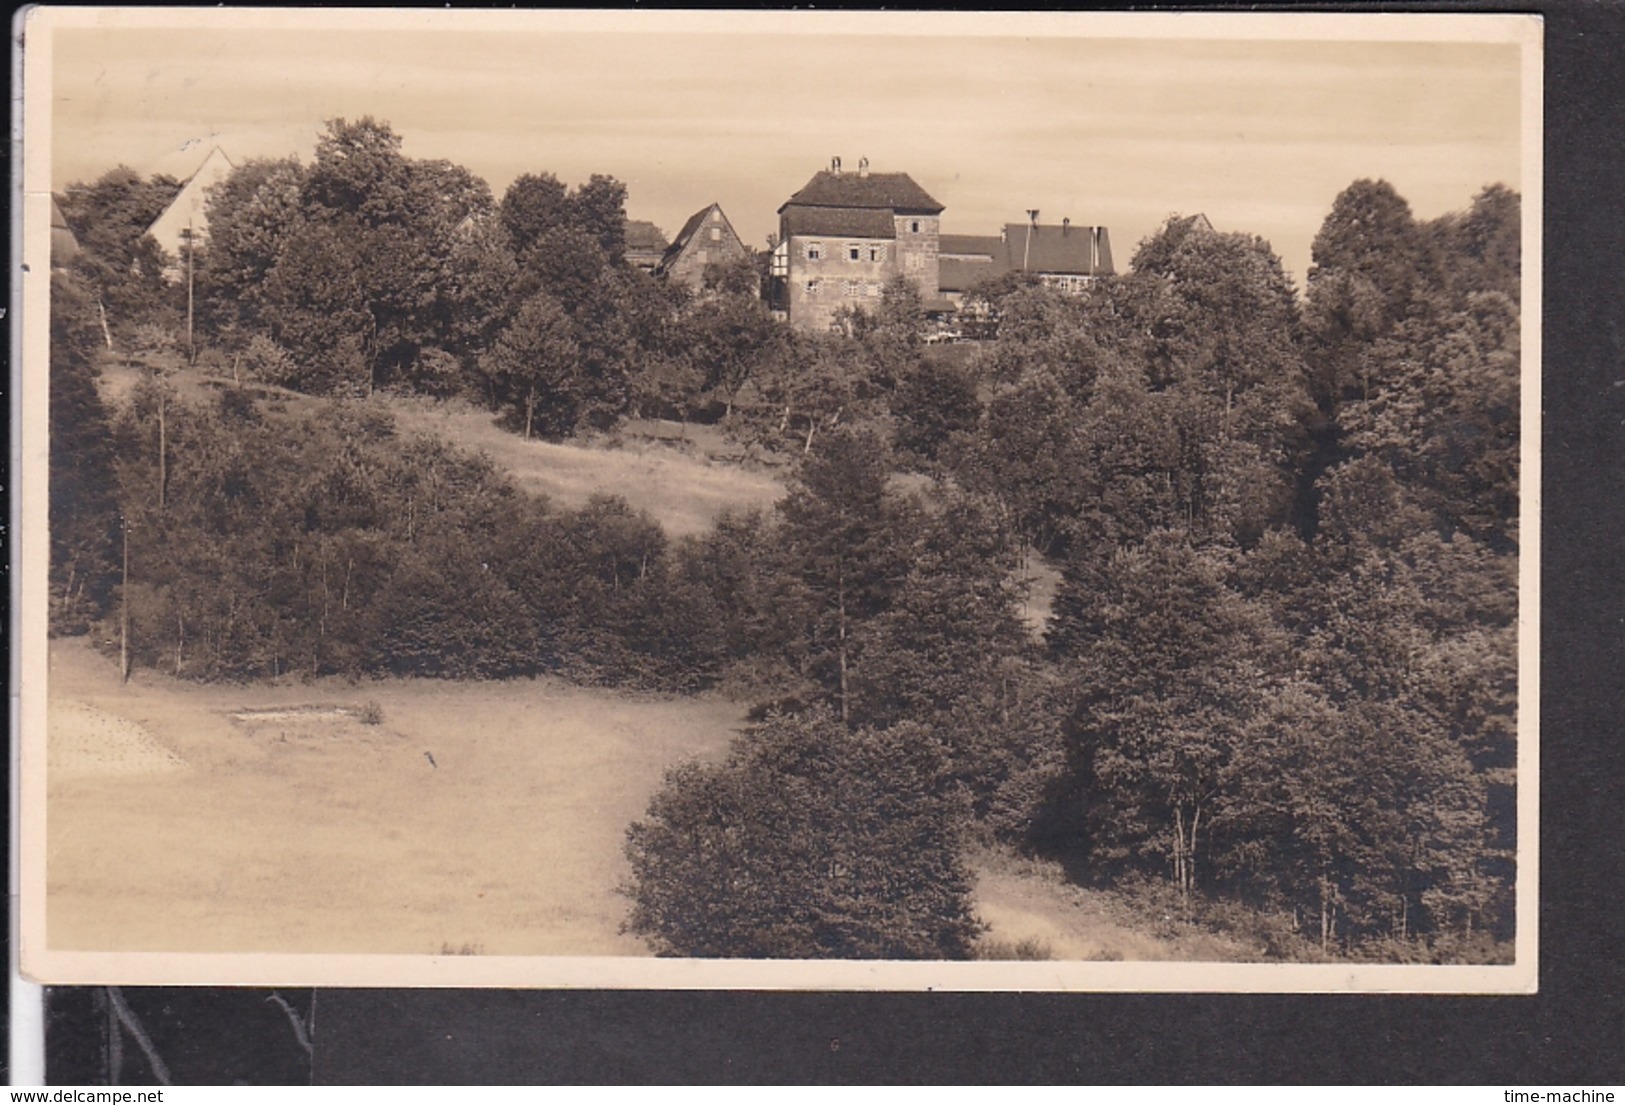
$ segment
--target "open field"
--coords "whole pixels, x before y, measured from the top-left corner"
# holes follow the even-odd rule
[[[785,493],[783,484],[770,473],[710,458],[698,441],[679,441],[677,423],[668,424],[661,441],[627,435],[627,443],[620,446],[567,444],[530,440],[498,425],[490,413],[464,403],[396,399],[390,404],[401,429],[429,433],[467,449],[483,451],[524,489],[571,508],[583,506],[594,493],[620,494],[635,508],[647,511],[672,538],[704,532],[725,509],[768,508]],[[690,438],[716,435],[711,428],[695,427],[688,431]]]
[[[643,942],[618,931],[627,903],[614,889],[627,872],[620,850],[627,824],[642,814],[666,767],[686,758],[720,756],[743,717],[735,704],[578,689],[549,679],[457,684],[417,679],[254,686],[188,684],[144,671],[120,687],[115,664],[80,639],[52,641],[48,762],[47,942],[57,950],[538,955],[642,955]],[[973,855],[977,907],[989,945],[1035,944],[1056,960],[1246,959],[1257,954],[1217,936],[1158,930],[1109,893],[1070,887],[1055,867],[991,851]],[[366,724],[372,706],[382,721]]]
[[[644,811],[668,764],[721,753],[741,713],[724,702],[613,695],[543,680],[477,684],[401,681],[251,687],[183,684],[144,671],[119,687],[115,666],[78,639],[51,643],[47,944],[56,949],[644,955],[642,941],[617,933],[626,902],[613,890],[626,871],[620,850],[626,826]],[[381,706],[382,724],[364,725],[360,712],[370,700]]]

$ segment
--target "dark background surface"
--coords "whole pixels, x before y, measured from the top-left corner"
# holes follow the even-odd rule
[[[1432,6],[1429,10],[1542,11],[1546,16],[1546,74],[1542,686],[1541,993],[1531,997],[1145,995],[662,993],[569,991],[289,990],[275,992],[311,1031],[308,1052],[271,991],[221,988],[127,988],[121,993],[176,1083],[1181,1083],[1388,1083],[1621,1084],[1625,1079],[1625,892],[1620,744],[1625,631],[1620,581],[1625,361],[1625,0],[1553,0],[1533,5]],[[48,994],[48,1078],[56,1084],[105,1084],[110,1073],[108,994],[95,988],[54,988]],[[153,1080],[143,1048],[124,1032],[119,1077],[129,1085]]]

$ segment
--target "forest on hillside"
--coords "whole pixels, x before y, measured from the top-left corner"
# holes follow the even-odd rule
[[[905,282],[828,334],[795,333],[761,306],[757,266],[714,269],[694,294],[624,262],[625,186],[603,175],[571,188],[544,171],[519,177],[500,199],[461,166],[407,158],[387,123],[331,121],[312,160],[247,161],[209,199],[209,239],[192,259],[193,311],[146,228],[180,186],[120,168],[64,191],[60,205],[83,250],[53,281],[51,349],[51,627],[125,645],[127,663],[184,678],[250,680],[335,674],[491,678],[548,673],[605,686],[743,695],[758,721],[722,763],[678,768],[628,835],[630,927],[665,955],[964,957],[977,934],[963,847],[990,838],[1061,862],[1080,883],[1155,886],[1186,912],[1242,908],[1275,957],[1422,962],[1504,962],[1513,933],[1519,422],[1519,196],[1490,184],[1457,213],[1421,221],[1388,183],[1358,180],[1330,201],[1301,295],[1263,239],[1174,216],[1138,246],[1129,271],[1071,297],[1013,277],[981,288],[997,336],[943,353],[925,346],[920,299]],[[398,392],[476,402],[520,435],[568,440],[646,416],[708,421],[787,475],[788,493],[771,511],[724,515],[708,533],[677,539],[612,495],[571,510],[526,493],[487,458],[397,428],[385,398]],[[1062,583],[1041,638],[1023,625],[1019,563],[1033,556],[1060,566]],[[140,369],[140,383],[114,403],[97,382],[109,363]]]

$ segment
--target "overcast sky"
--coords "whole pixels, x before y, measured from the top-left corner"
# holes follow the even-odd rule
[[[51,185],[91,179],[116,164],[187,177],[215,144],[237,162],[255,156],[310,155],[325,118],[370,115],[393,124],[409,156],[453,160],[485,178],[498,196],[519,173],[549,171],[574,184],[599,171],[627,182],[630,213],[673,234],[691,212],[718,200],[748,243],[760,246],[776,224],[776,207],[836,154],[850,170],[866,155],[875,171],[906,171],[945,206],[944,230],[985,234],[1037,207],[1043,221],[1107,225],[1122,269],[1137,243],[1171,213],[1205,212],[1220,230],[1247,230],[1269,239],[1301,286],[1313,235],[1337,192],[1359,177],[1386,177],[1424,218],[1463,207],[1490,182],[1520,186],[1520,49],[1495,42],[1359,41],[1345,24],[1294,23],[1323,38],[1280,39],[1281,22],[1099,22],[1080,17],[970,19],[753,16],[726,26],[632,11],[564,24],[546,12],[458,18],[463,13],[415,12],[409,26],[359,25],[382,17],[304,11],[280,29],[260,17],[194,8],[183,15],[123,14],[122,25],[53,29]],[[1261,38],[1152,37],[1193,27],[1268,32]]]

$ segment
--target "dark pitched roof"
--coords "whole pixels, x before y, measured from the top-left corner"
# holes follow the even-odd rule
[[[628,250],[662,252],[667,248],[669,244],[664,234],[656,225],[649,221],[628,219],[625,224],[625,245]]]
[[[896,236],[895,223],[890,211],[873,209],[852,209],[793,206],[784,211],[784,231],[787,236],[814,236],[892,239]]]
[[[713,203],[693,214],[684,224],[668,248],[666,253],[672,257],[681,252],[682,248],[702,226],[706,218],[717,204]]]
[[[1003,255],[1003,238],[997,235],[944,234],[939,235],[939,255],[983,256],[992,257]]]
[[[950,257],[940,257],[938,268],[938,288],[944,292],[965,292],[983,281],[995,278],[1006,271],[1001,259],[993,260],[973,261]]]
[[[886,209],[901,212],[939,214],[944,207],[905,173],[844,172],[836,173],[826,170],[819,172],[780,208],[781,214],[787,206],[803,206]]]
[[[939,236],[939,287],[946,291],[966,291],[984,280],[1024,270],[1036,274],[1067,275],[1110,275],[1114,273],[1109,236],[1105,227],[1007,223],[1001,236],[945,234]]]
[[[1081,226],[1066,227],[1050,224],[1010,223],[1004,227],[1005,262],[1010,270],[1062,275],[1104,275],[1112,273],[1109,239],[1104,228],[1100,228],[1100,247],[1097,255],[1094,245],[1096,228]]]

